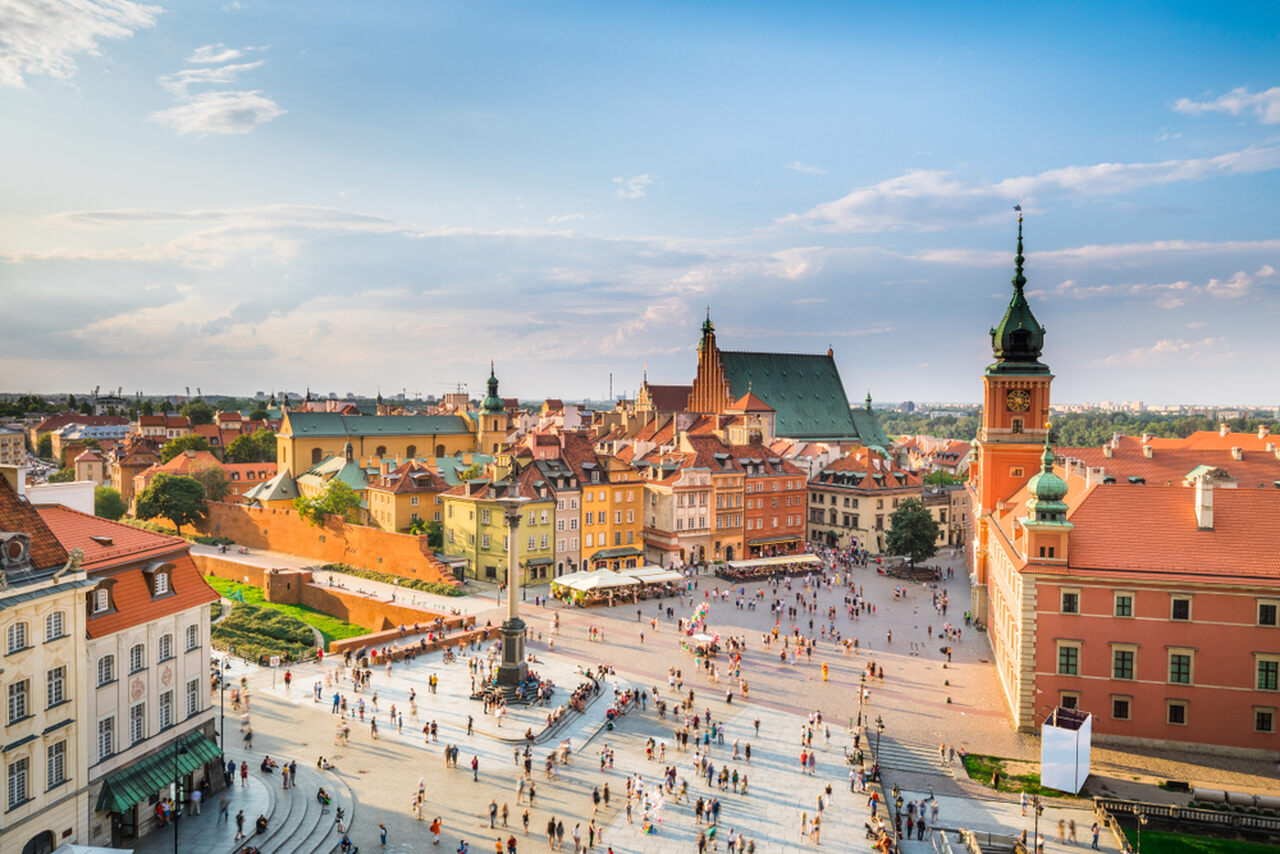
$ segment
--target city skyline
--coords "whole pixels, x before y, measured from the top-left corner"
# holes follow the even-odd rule
[[[86,4],[72,11],[18,2],[27,25],[0,35],[0,94],[10,163],[0,204],[0,287],[13,323],[0,348],[11,391],[82,387],[258,389],[265,374],[297,387],[405,389],[438,396],[459,379],[478,389],[485,360],[496,358],[504,391],[525,397],[598,398],[612,385],[634,392],[646,367],[652,382],[689,382],[706,305],[726,349],[820,352],[831,346],[851,399],[977,400],[974,370],[991,357],[985,333],[1008,301],[1017,202],[1025,207],[1028,295],[1048,333],[1045,357],[1057,376],[1054,401],[1126,400],[1255,403],[1279,283],[1280,241],[1269,201],[1280,187],[1280,60],[1272,50],[1275,10],[1235,14],[1221,6],[1129,11],[1100,6],[1021,10],[1015,19],[990,5],[962,12],[935,3],[857,12],[834,5],[592,8],[477,4],[461,8],[390,4],[371,11],[317,3],[304,15],[247,4]]]

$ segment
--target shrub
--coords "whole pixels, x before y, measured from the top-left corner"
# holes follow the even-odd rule
[[[401,577],[393,574],[353,567],[340,563],[331,563],[321,566],[322,570],[345,574],[402,587],[445,596],[462,596],[466,593],[461,586],[448,583]]]
[[[264,607],[237,602],[227,616],[212,628],[212,644],[219,649],[232,650],[237,655],[248,660],[258,660],[265,656],[278,655],[292,660],[307,657],[314,653],[314,635],[311,628],[296,618]]]

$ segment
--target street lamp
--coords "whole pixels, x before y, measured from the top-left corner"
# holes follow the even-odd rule
[[[866,673],[864,670],[860,675],[859,708],[857,722],[858,727],[862,726],[863,709],[865,694]]]
[[[219,749],[225,752],[225,706],[226,674],[228,661],[228,657],[225,653],[218,665],[219,670],[218,675],[218,682],[220,694],[220,715],[219,738]]]
[[[523,507],[530,499],[519,496],[514,484],[511,491],[497,502],[503,509],[508,528],[507,617],[502,624],[502,660],[498,669],[497,684],[506,690],[513,691],[526,680],[528,671],[524,642],[527,627],[518,614],[518,602],[515,591],[519,585],[518,567],[518,528]]]
[[[879,752],[880,740],[885,727],[882,716],[877,716],[876,722],[877,734],[875,753],[875,762],[877,777],[878,779],[879,769]]]
[[[1144,812],[1138,811],[1137,816],[1138,823],[1137,830],[1137,854],[1141,854],[1142,846],[1142,827],[1148,823],[1148,818]]]
[[[174,829],[174,854],[179,854],[178,826],[179,822],[181,787],[179,765],[179,756],[189,753],[185,744],[175,744],[174,771],[174,801],[172,822]]]
[[[1033,845],[1035,849],[1039,848],[1040,837],[1038,827],[1038,822],[1043,810],[1043,806],[1039,795],[1034,795],[1032,798],[1034,813],[1034,838]]]

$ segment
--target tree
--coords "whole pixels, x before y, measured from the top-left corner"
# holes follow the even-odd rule
[[[83,415],[93,415],[93,408],[89,401],[85,400],[80,403],[79,408],[79,413]]]
[[[919,561],[928,559],[936,554],[940,529],[938,523],[919,499],[910,498],[902,501],[890,516],[890,527],[887,537],[887,548],[892,554],[908,556],[913,565]]]
[[[97,486],[95,490],[95,515],[104,518],[115,521],[121,518],[125,513],[127,508],[119,491],[109,486]]]
[[[161,447],[161,461],[166,463],[188,450],[196,450],[211,451],[212,449],[207,439],[194,433],[174,438]]]
[[[268,411],[259,404],[253,411],[249,413],[248,419],[251,421],[264,421],[268,419],[269,415]]]
[[[480,478],[483,473],[483,466],[477,462],[473,462],[470,466],[458,472],[458,478],[460,482]]]
[[[180,414],[190,419],[192,425],[211,424],[214,419],[214,409],[200,398],[196,398],[184,405],[180,410]]]
[[[222,468],[215,464],[194,468],[189,475],[201,484],[204,491],[204,497],[206,501],[223,501],[230,490],[230,485]]]
[[[327,515],[341,516],[345,521],[353,522],[358,520],[360,501],[359,495],[345,482],[335,480],[330,482],[324,494],[315,498],[299,497],[294,500],[294,506],[299,515],[306,519],[314,525],[319,526],[323,525]]]
[[[74,394],[69,394],[67,401],[67,408],[70,410],[77,410],[77,403]]]
[[[258,462],[274,462],[276,458],[276,444],[275,433],[263,427],[251,434],[244,434],[236,438],[227,446],[224,456],[227,462],[247,463]]]
[[[151,416],[155,414],[155,410],[154,405],[150,399],[145,399],[142,404],[141,409],[141,415],[146,416]]]
[[[426,533],[428,540],[428,546],[435,551],[442,551],[444,538],[442,522],[437,521],[432,521],[427,523],[426,528]]]
[[[73,482],[75,479],[75,472],[73,468],[69,467],[64,467],[50,474],[48,478],[48,483],[58,483]]]
[[[945,486],[957,484],[963,482],[963,478],[954,476],[943,470],[935,470],[924,477],[923,482],[928,485],[937,486]]]
[[[166,472],[161,472],[155,476],[150,485],[137,498],[136,516],[141,519],[162,517],[172,521],[180,535],[182,525],[194,523],[207,517],[207,507],[204,501],[204,487],[196,480],[190,477],[174,475]]]
[[[49,459],[53,457],[51,435],[49,432],[39,433],[37,438],[36,451],[36,455],[43,459]]]

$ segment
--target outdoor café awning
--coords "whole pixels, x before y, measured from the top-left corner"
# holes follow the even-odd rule
[[[748,540],[748,545],[770,545],[796,542],[802,539],[801,534],[794,534],[790,535],[765,537]]]
[[[619,570],[619,573],[633,578],[643,584],[655,584],[684,581],[684,577],[681,573],[661,567],[648,566],[644,567]]]
[[[552,586],[566,587],[582,592],[588,592],[593,590],[635,586],[641,583],[634,578],[607,570],[600,571],[572,573],[552,580]]]
[[[549,565],[554,562],[554,558],[547,556],[545,557],[538,557],[529,559],[525,562],[526,566],[536,566]]]
[[[124,812],[172,784],[176,777],[186,775],[209,762],[220,761],[222,753],[214,742],[201,732],[193,732],[125,769],[107,776],[101,790],[96,809],[101,812]]]
[[[633,547],[616,547],[598,551],[589,556],[589,560],[604,560],[631,557],[638,557],[643,556],[643,552]]]
[[[821,564],[821,559],[815,555],[809,554],[802,555],[790,555],[769,557],[749,560],[732,561],[727,564],[734,569],[745,569],[772,566],[781,566],[793,564],[812,565]]]

